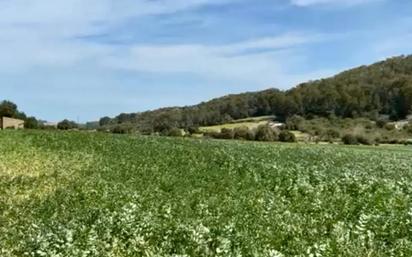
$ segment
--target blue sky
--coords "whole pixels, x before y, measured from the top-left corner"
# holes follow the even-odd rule
[[[412,2],[407,0],[89,0],[1,0],[0,5],[0,98],[14,101],[28,114],[51,121],[56,121],[66,118],[83,121],[95,120],[106,115],[113,116],[123,112],[136,112],[160,107],[193,104],[226,94],[260,90],[272,87],[287,89],[301,82],[329,76],[351,67],[371,63],[392,56],[412,53]]]

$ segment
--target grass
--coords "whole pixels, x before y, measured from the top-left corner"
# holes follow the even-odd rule
[[[144,137],[69,132],[1,131],[0,136],[0,256],[213,256],[357,256],[412,256],[412,154],[411,147],[360,147],[303,145]]]
[[[267,124],[269,122],[265,121],[260,121],[258,122],[244,122],[234,123],[230,123],[219,125],[203,127],[201,127],[198,129],[202,132],[220,132],[222,128],[233,129],[239,127],[248,127],[249,129],[253,129],[258,127],[258,126]]]
[[[221,132],[222,128],[233,129],[240,127],[247,127],[250,129],[254,129],[261,125],[264,125],[271,121],[275,119],[275,116],[260,116],[258,117],[253,117],[244,119],[234,120],[228,123],[220,125],[210,126],[201,127],[199,128],[200,132]]]

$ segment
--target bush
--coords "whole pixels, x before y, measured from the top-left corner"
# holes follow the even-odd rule
[[[391,131],[396,129],[395,125],[393,124],[388,124],[390,123],[387,124],[383,127],[387,130]]]
[[[296,136],[291,132],[289,131],[283,130],[285,131],[282,131],[279,135],[279,141],[284,142],[297,142]]]
[[[278,132],[274,129],[272,128],[268,125],[261,125],[257,128],[255,136],[255,140],[260,141],[274,141],[278,140]]]
[[[132,131],[131,127],[122,125],[117,125],[119,126],[116,126],[112,128],[111,128],[110,132],[116,134],[127,134],[131,132]]]
[[[298,115],[294,115],[286,120],[286,128],[290,130],[300,130],[302,125],[305,121],[306,120],[302,117]]]
[[[191,134],[199,134],[200,132],[199,127],[190,127],[186,130]]]
[[[412,134],[412,121],[410,121],[404,128],[404,129],[407,133]]]
[[[374,142],[369,138],[365,136],[361,135],[357,135],[356,138],[359,143],[365,145],[372,145]]]
[[[357,145],[359,144],[358,140],[356,136],[351,134],[347,134],[342,137],[342,142],[347,145]]]
[[[376,126],[380,128],[384,128],[387,124],[388,123],[384,120],[380,120],[376,121]]]
[[[68,130],[78,128],[78,126],[74,121],[70,121],[66,119],[58,123],[57,128],[61,130]]]
[[[222,139],[234,139],[234,131],[231,129],[226,128],[222,128],[219,136],[218,137]]]
[[[328,131],[327,129],[326,135],[331,138],[339,138],[340,136],[340,132],[338,130],[334,129],[329,129]]]
[[[211,132],[206,132],[204,133],[204,137],[218,139],[222,138],[221,137],[221,133],[214,131],[209,131]]]
[[[180,137],[184,136],[184,131],[183,133],[182,129],[177,128],[173,128],[169,130],[167,135],[171,137]]]
[[[412,140],[405,140],[404,143],[404,145],[408,145],[408,146],[412,145]]]
[[[234,138],[234,139],[243,140],[254,140],[255,138],[253,131],[251,131],[248,127],[244,126],[240,127],[238,127],[233,130]]]
[[[359,135],[347,134],[342,137],[342,142],[347,145],[360,145],[358,144],[367,145],[372,145],[375,143],[374,140],[373,140],[366,136],[362,135]],[[376,140],[376,142],[380,142],[380,140]]]

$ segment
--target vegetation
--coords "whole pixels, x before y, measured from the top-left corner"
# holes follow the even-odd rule
[[[131,256],[342,256],[348,257],[371,256],[377,257],[396,256],[412,256],[411,226],[412,222],[412,168],[410,164],[412,149],[405,147],[382,148],[283,144],[266,144],[250,142],[203,140],[114,135],[97,133],[38,131],[1,131],[0,137],[0,257],[32,256],[68,256],[110,257]]]
[[[76,129],[78,128],[78,126],[74,121],[70,121],[66,119],[62,121],[57,124],[57,128],[61,130],[65,130]]]
[[[412,113],[412,56],[401,56],[368,66],[364,66],[344,72],[331,78],[304,83],[292,89],[285,91],[274,89],[258,92],[226,96],[193,106],[178,108],[166,108],[142,113],[122,114],[112,119],[105,117],[100,120],[100,125],[109,127],[120,124],[130,124],[143,133],[163,132],[172,128],[181,128],[187,130],[191,127],[196,127],[218,125],[228,123],[235,120],[266,115],[274,115],[283,121],[297,114],[305,118],[321,117],[356,118],[362,117],[377,120],[388,117],[392,120],[402,120]]]

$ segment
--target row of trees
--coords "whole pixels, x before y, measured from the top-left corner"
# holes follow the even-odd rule
[[[121,114],[114,118],[105,117],[100,120],[100,126],[107,127],[122,124],[133,126],[138,130],[147,133],[168,131],[174,128],[182,128],[187,129],[193,127],[215,125],[229,122],[233,120],[264,115],[275,115],[280,119],[284,120],[294,115],[299,115],[306,118],[317,116],[323,117],[334,116],[345,118],[368,117],[374,119],[385,116],[393,120],[403,119],[408,115],[412,114],[412,56],[402,57],[393,58],[370,66],[360,67],[340,74],[331,78],[305,83],[287,91],[272,89],[265,91],[226,96],[193,106],[185,107],[166,108],[141,113]]]
[[[14,103],[13,102],[4,100],[0,102],[0,117],[8,117],[13,118],[20,119],[25,121],[25,127],[31,129],[33,129],[38,128],[39,124],[38,120],[34,117],[28,117],[25,113],[18,110],[18,106]]]
[[[25,122],[25,128],[30,129],[41,129],[54,128],[45,126],[42,122],[31,116],[27,116],[25,113],[18,110],[18,106],[14,103],[10,101],[5,100],[0,102],[0,117],[7,117],[24,120]],[[57,128],[63,130],[76,129],[80,126],[79,125],[72,121],[70,121],[66,119],[62,121],[57,124]]]

